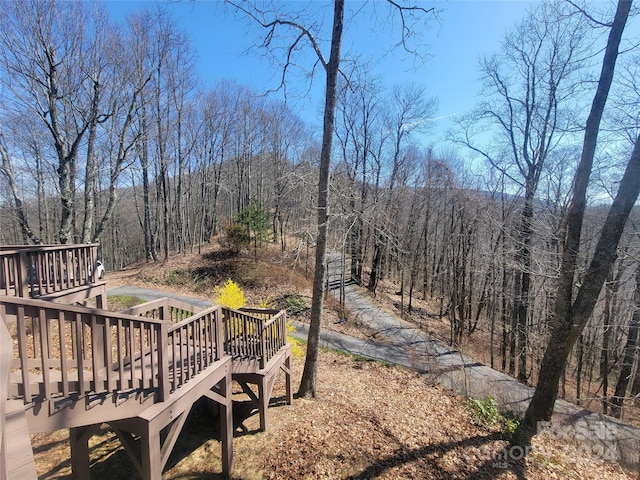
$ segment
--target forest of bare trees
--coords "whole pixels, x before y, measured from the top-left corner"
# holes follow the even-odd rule
[[[319,136],[285,103],[228,80],[203,88],[194,69],[194,51],[186,35],[163,10],[151,8],[132,15],[123,24],[114,23],[99,3],[28,1],[4,2],[0,15],[0,244],[99,242],[106,270],[118,269],[136,260],[158,261],[195,250],[229,227],[247,207],[257,205],[269,215],[270,237],[294,263],[315,243],[318,171],[321,147]],[[437,101],[425,86],[404,84],[389,89],[364,67],[344,71],[338,80],[328,203],[328,247],[345,253],[350,277],[375,295],[384,283],[400,293],[402,313],[411,316],[417,299],[430,301],[450,324],[449,342],[461,347],[478,337],[487,343],[490,365],[534,385],[550,337],[565,244],[564,235],[585,128],[614,12],[602,4],[583,12],[573,3],[540,3],[505,36],[502,50],[481,60],[482,93],[477,108],[460,118],[449,137],[460,149],[443,148],[435,142],[424,145],[426,120],[437,110]],[[639,214],[633,209],[617,246],[617,256],[561,376],[560,395],[572,388],[571,396],[623,419],[627,406],[640,406],[640,271]],[[572,289],[580,290],[639,131],[638,52],[631,36],[623,36],[616,68],[600,127]]]

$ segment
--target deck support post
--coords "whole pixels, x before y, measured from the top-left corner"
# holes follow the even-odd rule
[[[285,376],[286,401],[288,405],[292,405],[293,401],[292,383],[291,366],[291,359],[290,355],[287,355],[285,360],[283,366],[281,367],[284,372]]]
[[[290,405],[293,403],[293,396],[291,382],[291,349],[290,345],[286,345],[283,351],[273,358],[270,364],[266,368],[255,373],[234,373],[233,378],[241,387],[244,393],[248,395],[251,400],[258,409],[260,421],[260,431],[266,431],[268,427],[268,407],[275,382],[279,371],[282,370],[285,375],[285,402]],[[257,395],[252,389],[249,385],[255,385],[257,388]]]
[[[225,401],[220,403],[220,433],[222,445],[221,459],[222,461],[222,470],[225,475],[229,476],[233,469],[233,433],[234,429],[232,411],[232,395],[231,382],[232,384],[231,374],[228,374],[220,383],[220,392]]]
[[[146,430],[141,437],[141,455],[142,477],[143,480],[161,480],[162,466],[160,438],[160,432],[152,428],[152,423],[146,423]]]
[[[90,478],[89,445],[89,439],[99,430],[100,425],[96,424],[87,426],[70,428],[69,433],[71,454],[72,476],[73,480],[85,480]]]

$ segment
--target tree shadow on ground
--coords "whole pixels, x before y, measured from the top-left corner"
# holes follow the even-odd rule
[[[236,276],[238,265],[238,254],[231,250],[215,250],[201,255],[202,262],[198,262],[198,266],[191,270],[191,278],[197,282],[207,281],[216,283]]]
[[[379,477],[386,471],[418,460],[427,461],[432,464],[434,470],[440,471],[442,477],[433,478],[451,478],[452,472],[442,468],[437,461],[450,451],[461,449],[479,449],[490,442],[504,440],[504,433],[496,432],[481,436],[476,436],[455,441],[437,443],[410,450],[401,449],[395,454],[382,459],[370,465],[358,474],[348,478],[352,480],[360,480]],[[510,446],[502,451],[497,451],[488,457],[480,458],[483,462],[476,465],[477,459],[472,459],[474,455],[470,452],[469,468],[464,471],[455,471],[455,478],[472,480],[481,479],[493,479],[501,472],[508,470],[513,472],[519,480],[525,480],[525,465],[521,458],[515,459],[509,454]]]

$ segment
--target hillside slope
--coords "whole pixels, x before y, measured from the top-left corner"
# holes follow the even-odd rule
[[[577,445],[561,444],[544,434],[534,439],[532,453],[525,459],[521,459],[521,452],[510,447],[502,426],[483,423],[469,411],[467,400],[439,387],[427,386],[421,376],[410,370],[325,351],[321,353],[318,378],[319,399],[313,400],[296,399],[290,407],[276,400],[270,410],[270,431],[259,434],[257,412],[247,403],[247,397],[238,389],[234,406],[235,434],[235,479],[284,479],[397,478],[538,479],[563,478],[587,479],[630,478],[616,464],[608,464]],[[292,272],[285,259],[275,256],[256,263],[253,259],[237,258],[221,266],[216,263],[223,258],[211,250],[203,256],[184,256],[162,265],[141,264],[121,272],[109,272],[106,277],[109,287],[125,284],[137,284],[212,300],[211,285],[202,283],[202,271],[212,283],[228,276],[242,282],[252,305],[269,298],[277,303],[288,293],[308,300],[308,286],[303,275]],[[163,477],[167,479],[216,479],[221,468],[216,422],[203,409],[195,408]],[[135,471],[114,433],[106,430],[92,439],[92,476],[99,479],[135,478]],[[66,431],[32,437],[39,478],[70,478],[70,457]],[[338,324],[338,314],[328,306],[324,326],[363,336],[371,335],[354,318]],[[301,374],[304,357],[293,358],[294,389]],[[284,386],[281,378],[276,384],[275,397],[284,396]],[[195,281],[193,272],[200,272]]]

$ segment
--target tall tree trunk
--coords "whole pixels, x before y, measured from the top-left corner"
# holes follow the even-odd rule
[[[560,376],[566,365],[569,354],[592,312],[603,284],[615,260],[618,243],[630,212],[637,198],[640,184],[640,136],[636,141],[635,146],[604,225],[592,259],[582,284],[573,302],[574,279],[584,214],[586,209],[586,193],[590,178],[601,120],[613,77],[621,39],[631,7],[631,1],[619,0],[616,12],[608,39],[597,89],[586,125],[581,158],[574,178],[573,197],[568,211],[564,246],[554,310],[551,320],[552,332],[540,367],[538,384],[524,418],[525,425],[530,428],[536,427],[539,421],[550,421],[557,395]]]
[[[98,115],[100,92],[100,85],[98,81],[94,79],[93,86],[93,93],[91,109],[91,120],[88,131],[87,152],[85,175],[84,208],[84,218],[82,227],[81,240],[82,243],[89,243],[92,239],[92,233],[94,225],[96,186],[97,168],[97,163],[95,155],[95,142],[97,133]]]
[[[383,247],[376,233],[374,243],[374,252],[372,262],[372,266],[370,275],[367,287],[368,290],[375,295],[376,289],[380,278],[384,263],[383,258],[384,258]]]
[[[0,159],[2,162],[0,165],[0,173],[2,173],[8,181],[12,194],[17,217],[21,230],[24,242],[30,241],[36,244],[41,243],[41,239],[30,228],[24,205],[18,191],[9,154],[3,143],[2,144],[1,131],[0,133]]]
[[[578,343],[578,358],[577,362],[576,383],[576,404],[581,406],[582,375],[584,364],[584,339],[583,335],[580,335]]]
[[[636,355],[636,368],[634,377],[633,382],[631,388],[631,394],[633,398],[633,403],[635,407],[640,407],[640,352],[637,348]]]
[[[344,0],[335,0],[330,58],[325,67],[326,71],[326,82],[322,145],[320,159],[318,190],[317,219],[318,229],[316,241],[315,270],[313,284],[313,292],[310,323],[305,363],[302,378],[298,392],[299,396],[316,398],[316,386],[319,339],[321,327],[324,298],[324,284],[326,273],[325,260],[326,256],[327,236],[329,179],[334,127],[337,92],[337,78],[339,69],[344,11]]]
[[[143,131],[139,141],[138,152],[139,159],[141,164],[142,174],[143,202],[143,227],[145,247],[145,254],[146,260],[157,260],[157,255],[155,237],[151,225],[151,199],[149,183],[149,141],[147,117],[146,102],[144,95],[141,95],[141,108],[142,112],[141,127]]]
[[[516,368],[515,363],[516,357],[518,362],[517,377],[520,382],[527,382],[527,366],[528,332],[527,321],[529,310],[529,298],[531,281],[530,277],[531,257],[531,247],[533,212],[533,204],[535,188],[528,179],[524,205],[521,215],[521,223],[519,229],[519,236],[516,257],[516,272],[514,286],[512,333],[512,354],[509,373],[513,375]]]

